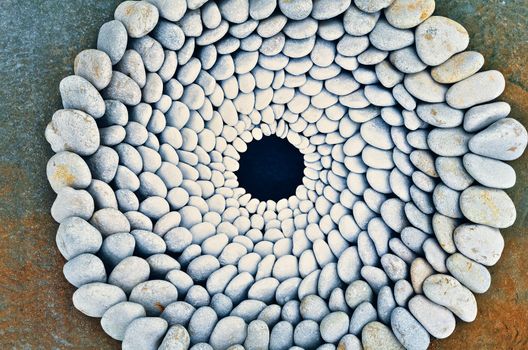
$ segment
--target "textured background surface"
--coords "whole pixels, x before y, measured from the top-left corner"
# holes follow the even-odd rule
[[[119,345],[103,333],[96,319],[91,319],[76,311],[70,299],[74,290],[64,279],[61,272],[64,261],[55,247],[55,232],[57,227],[48,213],[54,197],[46,181],[45,166],[51,152],[43,136],[45,126],[56,109],[60,108],[58,85],[61,79],[72,72],[73,58],[82,49],[95,47],[98,28],[111,17],[118,0],[0,0],[0,252],[0,349],[118,349]],[[433,342],[432,349],[528,349],[528,327],[526,323],[528,312],[528,176],[528,154],[514,163],[519,180],[515,189],[509,192],[518,207],[518,218],[514,227],[503,231],[506,242],[505,253],[499,263],[491,269],[493,280],[490,292],[478,297],[479,313],[477,320],[470,324],[459,324],[454,334],[447,340]],[[437,0],[437,13],[457,20],[467,28],[472,38],[470,48],[481,52],[487,59],[486,68],[502,70],[508,82],[503,99],[512,105],[512,115],[528,126],[528,29],[526,23],[528,4],[527,0]]]

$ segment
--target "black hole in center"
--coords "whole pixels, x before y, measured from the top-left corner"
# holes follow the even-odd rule
[[[295,194],[296,187],[302,184],[304,165],[303,156],[296,147],[289,143],[286,139],[282,139],[276,136],[269,136],[257,141],[249,142],[247,151],[241,154],[240,165],[239,169],[236,173],[240,186],[244,188],[254,197],[262,201],[271,200],[277,201],[283,198],[287,198]]]

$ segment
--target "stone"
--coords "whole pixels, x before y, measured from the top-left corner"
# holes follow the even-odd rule
[[[157,7],[160,16],[170,21],[175,22],[179,21],[184,15],[187,9],[187,2],[184,0],[146,0],[150,3]]]
[[[490,274],[486,268],[480,264],[469,259],[463,255],[458,253],[455,253],[448,258],[446,262],[447,268],[451,274],[455,278],[474,293],[483,293],[487,291],[491,284],[491,278]]]
[[[430,342],[430,338],[428,333],[416,319],[411,314],[406,308],[398,307],[394,309],[391,315],[391,323],[392,329],[396,337],[406,349],[427,349]]]
[[[170,327],[162,341],[160,346],[157,350],[187,350],[190,345],[190,337],[187,331],[183,326],[179,325],[175,325]]]
[[[126,293],[130,293],[135,286],[149,279],[150,271],[149,263],[143,259],[135,256],[131,256],[124,259],[118,264],[114,268],[110,274],[108,282],[121,288]]]
[[[433,80],[430,74],[426,70],[415,74],[406,75],[404,79],[404,85],[408,92],[415,97],[425,102],[432,103],[439,103],[444,102],[446,97],[446,93],[448,90],[447,86],[440,84]]]
[[[500,189],[505,189],[513,187],[516,181],[516,172],[511,166],[501,161],[476,155],[469,153],[463,156],[463,165],[468,174],[483,186]]]
[[[212,347],[216,349],[223,350],[228,348],[233,345],[242,344],[246,338],[247,332],[247,326],[243,319],[239,317],[235,316],[229,316],[222,319],[216,324],[209,341]]]
[[[516,120],[511,118],[506,118],[497,121],[487,128],[472,137],[469,143],[469,149],[475,154],[500,160],[514,160],[520,157],[526,148],[528,141],[528,134],[524,126]]]
[[[66,187],[69,187],[77,189],[84,189],[90,185],[92,178],[90,171],[85,161],[78,155],[74,153],[64,151],[66,152],[60,152],[56,154],[48,161],[46,173],[49,182],[52,188],[56,193],[60,190]]]
[[[247,329],[247,336],[244,345],[244,349],[268,349],[270,340],[270,333],[269,329],[267,325],[264,321],[260,320],[255,320],[250,322]]]
[[[115,18],[123,23],[127,30],[129,36],[133,38],[139,38],[144,36],[151,32],[158,22],[159,16],[159,11],[155,6],[145,1],[125,1],[116,8],[114,15]]]
[[[362,36],[367,34],[371,32],[374,28],[377,22],[379,17],[379,13],[366,13],[358,9],[356,6],[352,5],[347,10],[344,15],[343,22],[344,28],[347,33],[351,35],[358,36]]]
[[[138,84],[133,79],[122,73],[117,71],[113,71],[111,83],[103,90],[103,97],[106,99],[110,99],[119,101],[126,105],[130,106],[134,106],[140,103],[141,99],[141,90]]]
[[[127,301],[123,301],[109,308],[103,315],[101,319],[101,325],[103,329],[108,335],[117,340],[122,341],[124,337],[126,329],[133,320],[146,316],[145,310],[141,305]]]
[[[294,343],[298,346],[305,349],[311,349],[316,347],[320,343],[321,339],[319,328],[319,325],[315,321],[309,320],[303,320],[295,327],[294,334]]]
[[[106,283],[106,271],[103,262],[96,256],[92,254],[81,254],[70,260],[64,265],[63,270],[64,275],[68,282],[76,287],[82,287],[80,286],[90,283],[97,282]]]
[[[232,23],[239,24],[243,23],[247,21],[249,16],[249,0],[226,0],[218,4],[222,17],[226,20]]]
[[[361,337],[362,345],[364,350],[401,350],[405,349],[392,332],[391,329],[386,326],[382,323],[376,321],[368,323],[362,330]]]
[[[393,51],[401,49],[411,45],[414,43],[414,36],[413,32],[409,30],[399,29],[392,26],[385,20],[379,20],[373,30],[370,32],[369,37],[371,44],[379,50],[388,51]]]
[[[56,222],[61,223],[67,219],[73,217],[78,217],[87,220],[91,217],[94,211],[94,201],[90,194],[84,190],[76,190],[69,187],[65,187],[58,191],[57,196],[51,208],[51,215]]]
[[[444,84],[453,84],[470,77],[479,71],[484,64],[484,58],[482,54],[474,51],[467,51],[455,55],[442,64],[432,69],[431,72],[432,77],[438,82]]]
[[[335,343],[339,341],[348,331],[349,324],[349,320],[348,316],[345,312],[339,311],[328,314],[321,322],[320,325],[320,333],[323,340],[330,343]]]
[[[311,0],[293,0],[295,1],[287,0],[278,0],[278,4],[281,11],[285,16],[292,20],[302,20],[308,17],[311,13],[313,8],[313,4]],[[271,3],[275,3],[275,1],[271,1]]]
[[[469,141],[473,135],[466,132],[461,128],[445,128],[443,129],[435,129],[430,132],[427,137],[427,143],[430,150],[440,156],[449,157],[462,156],[469,152],[468,145]]]
[[[516,216],[516,209],[511,199],[504,191],[497,189],[492,189],[480,186],[472,186],[465,190],[460,196],[460,208],[465,217],[476,223],[498,228],[505,228],[511,226],[515,222]]]
[[[74,70],[75,74],[89,81],[96,89],[101,90],[105,88],[110,82],[112,75],[112,63],[110,57],[105,52],[91,49],[93,50],[84,50],[76,56],[74,63]]]
[[[109,284],[98,282],[86,284],[75,291],[72,298],[74,306],[80,311],[86,315],[92,317],[102,317],[105,312],[112,306],[126,300],[126,295],[120,288]]]
[[[482,225],[470,224],[465,224],[458,227],[455,231],[453,237],[458,250],[469,258],[488,266],[494,265],[499,259],[502,253],[504,246],[504,240],[498,229]]]
[[[164,319],[157,317],[140,317],[133,320],[127,328],[124,337],[122,345],[122,349],[130,350],[134,349],[157,350],[168,328],[168,324]]]
[[[439,176],[443,183],[450,187],[452,189],[458,191],[462,191],[469,187],[474,181],[474,176],[471,175],[471,172],[466,169],[468,169],[467,165],[463,164],[462,160],[458,157],[438,157],[435,161],[435,166]]]
[[[367,282],[360,280],[356,280],[350,284],[346,290],[345,295],[345,299],[348,306],[353,309],[357,307],[360,304],[367,301],[371,301],[373,297],[373,293],[371,288]]]
[[[511,108],[509,104],[505,102],[491,102],[493,103],[485,104],[473,107],[466,112],[464,118],[464,122],[463,126],[466,131],[471,132],[476,132],[481,130],[487,127],[497,121],[508,116],[511,112]]]
[[[435,0],[394,0],[384,12],[386,18],[389,23],[395,27],[402,29],[409,29],[417,26],[433,14],[435,7]]]
[[[82,156],[88,156],[96,152],[99,147],[100,141],[99,132],[95,120],[87,114],[78,110],[66,110],[58,110],[53,116],[51,121],[47,126],[45,135],[52,148],[55,152],[70,151],[78,154]]]
[[[440,16],[432,16],[416,28],[416,46],[417,52],[423,62],[431,66],[437,66],[445,62],[455,54],[460,52],[466,49],[469,43],[469,36],[465,28],[456,22],[448,18]]]
[[[135,286],[130,293],[129,301],[135,302],[144,306],[147,313],[147,315],[160,315],[168,305],[177,300],[178,294],[176,287],[172,283],[161,280],[148,280],[150,281],[143,282]]]
[[[466,322],[471,322],[476,318],[477,310],[477,304],[474,296],[468,289],[463,286],[454,278],[448,275],[436,274],[427,278],[423,285],[423,289],[425,296],[433,302],[447,308],[462,320]]]
[[[123,23],[117,20],[113,20],[102,25],[99,31],[97,42],[97,49],[106,53],[111,60],[112,65],[117,64],[121,59],[125,53],[128,41],[127,31]]]
[[[465,109],[484,103],[489,102],[500,96],[503,92],[505,88],[505,81],[504,76],[500,72],[492,70],[478,73],[464,80],[457,83],[450,87],[446,95],[446,100],[448,104],[454,108]]]
[[[427,123],[437,127],[445,128],[449,128],[459,126],[462,122],[465,114],[461,111],[450,107],[444,103],[436,103],[434,104],[419,104],[417,108],[416,112],[420,119]]]
[[[442,306],[435,304],[422,295],[417,295],[409,300],[408,306],[409,310],[412,314],[429,333],[436,338],[440,339],[444,339],[451,335],[455,329],[456,323],[455,317],[453,315],[449,310]]]
[[[59,250],[66,260],[69,260],[83,253],[97,253],[102,245],[102,237],[100,232],[83,219],[78,217],[70,217],[61,223],[57,232],[56,239],[56,243]]]
[[[326,0],[313,0],[313,7],[311,15],[314,19],[321,21],[322,20],[330,19],[339,15],[347,10],[351,4],[351,0],[340,0],[336,1]],[[308,2],[307,0],[302,2]]]

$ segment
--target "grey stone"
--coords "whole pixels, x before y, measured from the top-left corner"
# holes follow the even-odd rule
[[[124,259],[115,267],[110,274],[108,282],[121,288],[126,293],[130,293],[135,286],[142,282],[144,282],[149,279],[150,271],[149,264],[142,258],[134,256],[131,256]]]
[[[144,1],[125,1],[117,7],[114,14],[115,18],[123,23],[127,30],[129,36],[133,38],[140,38],[152,31],[158,22],[159,16],[159,11],[155,6]]]
[[[469,224],[465,224],[458,227],[454,233],[454,241],[458,250],[469,258],[488,266],[494,265],[499,259],[502,253],[504,246],[504,240],[498,229],[482,225]]]
[[[404,348],[399,342],[392,332],[390,328],[379,322],[375,321],[371,322],[364,327],[362,331],[361,337],[363,349],[368,350],[374,349],[385,350],[403,350]]]
[[[461,124],[464,117],[464,113],[460,110],[454,109],[444,103],[436,103],[434,104],[419,104],[416,111],[418,116],[425,122],[434,126],[444,128],[449,128],[458,126]]]
[[[391,313],[391,323],[392,329],[396,337],[406,349],[427,349],[430,343],[430,338],[428,333],[414,317],[404,308],[398,307]]]
[[[92,216],[94,209],[94,202],[90,194],[84,190],[78,190],[68,187],[64,187],[58,191],[57,196],[51,208],[51,215],[56,222],[61,223],[67,219],[73,217],[78,217],[87,220]]]
[[[126,29],[122,22],[117,20],[113,20],[102,25],[99,31],[97,42],[97,49],[103,51],[110,57],[112,65],[117,64],[121,59],[125,53],[128,41],[128,37]]]
[[[126,329],[132,321],[138,318],[147,316],[142,305],[126,301],[123,301],[109,308],[103,315],[101,319],[101,325],[103,329],[108,335],[117,340],[122,341],[124,337]]]
[[[385,16],[390,24],[398,28],[406,29],[415,27],[431,16],[433,14],[435,7],[435,0],[394,0],[384,12]]]
[[[96,152],[100,144],[99,132],[95,120],[87,114],[78,110],[58,110],[53,116],[51,121],[48,125],[45,133],[46,139],[50,144],[54,152],[71,151],[82,156],[88,156]]]
[[[462,160],[458,157],[437,157],[435,161],[435,166],[438,174],[443,183],[450,187],[452,190],[462,191],[471,185],[474,181],[470,171],[467,171],[469,166],[463,164]],[[472,162],[472,159],[469,159],[468,162]]]
[[[372,304],[368,302],[364,302],[356,307],[351,317],[350,322],[349,332],[355,335],[359,335],[365,325],[376,320],[377,318],[377,314],[376,310]]]
[[[112,63],[109,56],[105,52],[97,50],[84,50],[76,56],[74,63],[74,70],[75,74],[89,81],[96,89],[101,90],[105,88],[110,82],[112,75]]]
[[[366,13],[360,10],[355,6],[351,5],[345,13],[343,20],[344,28],[347,33],[351,35],[358,36],[366,35],[372,31],[378,20],[380,14],[378,12],[372,13]]]
[[[453,84],[470,77],[479,71],[484,64],[484,57],[480,53],[473,51],[465,51],[454,56],[439,66],[433,68],[431,71],[432,76],[437,82],[445,84]]]
[[[505,88],[505,81],[504,76],[500,72],[492,70],[478,73],[464,80],[457,83],[450,87],[446,95],[446,100],[449,105],[455,108],[464,109],[472,107],[476,105],[488,102],[493,100],[502,94]]]
[[[409,30],[399,29],[392,26],[385,20],[379,20],[373,30],[370,32],[369,37],[371,44],[380,50],[389,51],[393,51],[401,49],[411,45],[414,43],[414,36],[413,32]]]
[[[463,165],[468,174],[479,183],[484,186],[492,188],[505,189],[513,187],[516,181],[516,172],[511,166],[501,161],[480,156],[469,153],[463,157]]]
[[[415,295],[409,302],[409,310],[412,314],[430,334],[439,339],[447,338],[454,331],[456,324],[455,316],[446,308],[436,304],[421,295]]]
[[[314,349],[321,343],[321,338],[319,329],[319,325],[314,321],[310,320],[304,320],[299,323],[295,328],[293,336],[294,336],[294,343],[298,346],[305,349]]]
[[[103,262],[96,256],[92,254],[81,254],[70,260],[64,265],[63,270],[64,276],[70,283],[76,287],[80,287],[88,283],[99,282],[106,283],[106,271]]]
[[[122,73],[115,70],[112,75],[112,79],[109,85],[103,91],[103,97],[106,99],[110,99],[119,101],[126,105],[130,106],[134,106],[140,103],[141,99],[141,90],[139,86],[133,79]]]
[[[122,349],[131,350],[137,350],[141,349],[146,350],[157,350],[168,328],[168,324],[164,319],[157,317],[141,317],[133,320],[127,328],[123,340]]]
[[[244,349],[268,349],[270,340],[270,333],[269,329],[267,325],[264,321],[259,320],[255,320],[250,322],[247,328],[247,336],[244,345]]]
[[[323,340],[330,343],[335,343],[339,341],[348,331],[349,323],[349,317],[345,312],[339,311],[331,313],[324,318],[321,322],[320,327],[320,333]]]
[[[216,349],[226,349],[231,346],[238,344],[242,344],[246,338],[247,332],[247,326],[243,319],[239,317],[235,316],[230,316],[220,320],[216,325],[212,333],[209,341],[212,346]]]
[[[480,186],[472,186],[465,190],[460,197],[460,208],[465,217],[474,222],[480,224],[488,225],[492,227],[503,228],[509,227],[515,222],[516,216],[516,209],[511,199],[504,191],[497,189],[492,189]]]
[[[324,20],[329,19],[335,17],[344,12],[348,9],[351,3],[351,0],[340,0],[336,1],[326,0],[313,0],[313,9],[311,14],[314,19],[319,20]]]
[[[148,280],[150,281],[143,282],[135,286],[130,293],[129,301],[135,302],[144,306],[147,313],[147,315],[160,315],[166,306],[177,300],[178,294],[176,287],[169,282],[161,280]]]
[[[447,269],[455,278],[474,293],[483,293],[487,291],[491,284],[491,277],[488,271],[484,266],[467,258],[463,254],[455,253],[448,258],[446,262]]]
[[[118,287],[107,284],[105,283],[95,282],[93,283],[85,284],[75,291],[72,298],[74,306],[80,311],[86,315],[92,317],[102,317],[105,312],[112,306],[126,300],[126,294]]]
[[[433,80],[429,72],[426,71],[422,71],[414,74],[406,75],[404,79],[404,85],[408,92],[415,97],[425,102],[434,103],[440,103],[445,101],[446,92],[448,91],[448,87],[444,85],[440,84]]]
[[[469,132],[474,132],[479,131],[483,129],[497,121],[508,116],[511,112],[511,108],[509,104],[505,102],[491,102],[493,103],[485,104],[473,107],[466,112],[464,118],[464,129]]]
[[[69,152],[59,152],[52,157],[48,162],[46,172],[48,180],[51,186],[56,193],[63,188],[68,187],[79,189],[84,189],[90,185],[92,176],[86,162],[77,154]]]
[[[183,326],[179,325],[175,325],[170,327],[162,341],[160,346],[157,350],[188,350],[190,343],[190,337],[187,331]]]

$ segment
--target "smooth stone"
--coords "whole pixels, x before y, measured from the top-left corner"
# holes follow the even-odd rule
[[[346,290],[345,295],[345,299],[348,306],[353,309],[357,307],[360,304],[364,302],[368,302],[372,300],[373,296],[373,292],[371,288],[368,283],[362,280],[356,280],[350,284]]]
[[[213,271],[217,270],[221,266],[218,260],[214,256],[206,255],[198,257],[191,262],[187,268],[187,272],[194,280],[199,281],[205,281]]]
[[[469,170],[467,172],[468,166],[458,157],[437,157],[435,161],[435,166],[438,174],[443,183],[450,187],[452,189],[458,191],[462,191],[469,187],[474,182],[474,178]],[[514,174],[513,173],[515,179],[515,172]]]
[[[441,156],[448,157],[461,156],[469,152],[468,145],[470,139],[473,135],[466,132],[461,128],[450,128],[448,129],[435,129],[430,132],[427,137],[427,143],[431,151]]]
[[[506,192],[498,189],[492,189],[480,186],[472,186],[465,190],[460,197],[460,208],[465,217],[474,222],[480,224],[488,225],[492,227],[503,228],[509,227],[515,222],[516,216],[516,210],[513,202]]]
[[[304,297],[301,301],[300,306],[300,313],[304,320],[305,319],[312,320],[320,323],[322,319],[330,313],[330,311],[325,301],[317,295],[313,294]]]
[[[390,53],[389,59],[394,66],[402,73],[411,74],[421,72],[428,66],[422,62],[418,56],[415,49],[412,46],[397,50]]]
[[[105,182],[106,183],[110,183],[115,176],[117,171],[119,160],[119,156],[117,152],[113,149],[108,147],[102,146],[93,155],[88,158],[87,163],[91,171],[94,178]]]
[[[124,259],[113,269],[109,276],[108,282],[121,288],[126,293],[130,293],[135,286],[148,280],[150,275],[150,268],[148,263],[143,259],[135,256],[131,256]]]
[[[407,278],[408,273],[406,264],[404,260],[395,255],[391,254],[386,254],[381,257],[380,261],[383,268],[389,278],[394,281]]]
[[[103,51],[110,57],[112,65],[117,64],[121,59],[125,53],[128,41],[127,31],[123,23],[117,20],[113,20],[102,25],[99,31],[97,42],[97,49]]]
[[[117,233],[110,236],[105,239],[102,246],[100,251],[101,257],[108,265],[112,267],[118,264],[120,261],[129,256],[132,256],[134,251],[135,245],[135,240],[133,236],[128,233],[123,232],[121,233]]]
[[[159,16],[159,11],[155,6],[147,2],[143,1],[135,2],[137,1],[125,1],[116,8],[114,15],[115,18],[123,23],[127,30],[129,36],[133,38],[140,38],[152,31],[158,22]]]
[[[103,262],[96,256],[92,254],[81,254],[66,263],[63,268],[63,273],[68,282],[76,287],[80,287],[88,283],[99,282],[106,283],[106,271]]]
[[[330,19],[335,17],[346,11],[349,7],[351,3],[351,0],[339,0],[335,1],[329,0],[313,0],[313,7],[311,15],[313,18],[320,21]]]
[[[404,79],[404,85],[408,92],[415,97],[425,102],[434,103],[440,103],[445,101],[446,95],[447,90],[448,92],[448,87],[440,84],[433,80],[430,74],[426,70],[415,74],[406,75]]]
[[[463,286],[454,278],[448,275],[436,274],[427,278],[423,285],[423,290],[426,297],[436,304],[446,307],[462,320],[466,322],[471,322],[476,318],[477,310],[477,304],[474,296],[468,289]]]
[[[453,84],[470,77],[479,71],[484,64],[484,58],[482,54],[474,51],[467,51],[455,55],[439,66],[432,68],[431,73],[432,77],[438,82],[444,84]]]
[[[428,333],[416,319],[411,314],[408,310],[398,306],[391,314],[391,327],[396,337],[405,348],[411,350],[427,349],[430,343],[430,337]]]
[[[159,14],[162,17],[170,21],[175,22],[179,21],[184,15],[187,9],[187,2],[183,0],[146,0],[150,3],[154,5],[158,8]]]
[[[469,175],[482,185],[487,187],[501,189],[505,189],[513,187],[516,182],[516,171],[509,165],[501,161],[476,155],[469,153],[463,157],[463,166]]]
[[[409,300],[408,306],[409,310],[416,319],[433,337],[440,339],[444,339],[451,335],[455,329],[456,323],[455,317],[453,315],[449,310],[442,306],[435,304],[425,297],[421,295],[417,295]]]
[[[465,224],[458,227],[455,231],[453,236],[455,244],[458,250],[469,258],[477,262],[488,266],[492,266],[499,260],[504,248],[504,240],[498,229],[491,227],[482,225],[470,224]]]
[[[127,328],[125,332],[122,344],[122,350],[157,350],[168,328],[168,324],[164,319],[157,317],[140,317],[133,320]]]
[[[84,112],[77,110],[60,110],[54,113],[52,120],[48,125],[45,133],[46,139],[50,144],[54,152],[71,151],[82,156],[88,156],[96,152],[99,147],[100,141],[99,132],[95,120],[90,116]]]
[[[495,102],[486,104],[473,107],[466,112],[464,118],[464,122],[463,126],[466,131],[471,132],[476,132],[481,130],[487,127],[497,121],[508,116],[511,112],[511,108],[509,104],[505,102]]]
[[[138,318],[146,316],[145,310],[141,305],[126,301],[124,301],[109,308],[102,317],[100,322],[103,329],[108,335],[117,340],[122,341],[126,330],[132,321]]]
[[[186,329],[181,325],[174,325],[168,330],[158,350],[188,350],[190,343],[190,337]]]
[[[85,284],[75,291],[72,298],[74,307],[86,315],[92,317],[102,317],[105,312],[112,306],[121,302],[126,301],[126,295],[120,288],[106,283],[95,282],[93,283]]]
[[[410,271],[410,277],[413,288],[415,292],[421,294],[422,290],[423,283],[425,279],[434,273],[432,266],[423,258],[419,257],[414,260],[411,264]]]
[[[75,74],[89,81],[96,89],[101,90],[105,88],[110,82],[112,75],[112,63],[109,56],[105,52],[97,50],[84,50],[76,56],[74,63],[74,70]]]
[[[465,28],[456,22],[448,18],[440,16],[432,16],[416,28],[416,46],[417,52],[423,62],[431,66],[438,66],[446,61],[455,54],[466,49],[469,43],[469,35]]]
[[[474,293],[483,293],[487,291],[491,284],[491,276],[487,269],[482,265],[467,258],[463,254],[455,253],[448,258],[446,262],[447,268],[452,275],[455,278]]]
[[[437,103],[433,104],[419,104],[417,108],[416,112],[420,119],[427,123],[437,127],[444,128],[449,128],[459,126],[462,122],[464,117],[464,113],[460,110],[454,109],[444,103]]]
[[[56,243],[59,250],[66,260],[69,260],[83,253],[97,253],[102,243],[102,237],[99,231],[82,218],[76,217],[72,217],[65,220],[60,224],[56,237]]]
[[[319,329],[319,325],[314,321],[310,320],[303,320],[295,327],[294,332],[294,343],[298,346],[304,349],[314,349],[321,343],[321,338]]]
[[[242,344],[246,338],[247,332],[247,326],[243,319],[239,317],[235,316],[230,316],[220,320],[216,325],[213,331],[209,340],[210,344],[216,349],[223,350],[228,348],[233,345]]]
[[[141,99],[141,90],[139,86],[133,79],[122,73],[117,71],[113,71],[111,83],[103,90],[103,97],[106,99],[110,99],[119,101],[126,105],[130,106],[134,106],[140,103]]]
[[[185,43],[185,36],[184,32],[181,27],[177,24],[167,21],[161,20],[156,27],[152,34],[153,37],[165,48],[169,50],[176,51],[182,49]]]
[[[281,321],[275,325],[271,331],[269,348],[272,350],[278,350],[289,349],[293,344],[293,336],[294,330],[292,324],[286,321]]]
[[[386,18],[389,23],[395,27],[403,29],[409,29],[417,26],[432,15],[435,9],[435,0],[395,0],[384,12]]]
[[[463,217],[462,213],[460,209],[459,201],[460,197],[460,192],[454,190],[442,184],[438,184],[435,189],[432,197],[434,205],[439,213],[452,218],[459,219]]]
[[[270,333],[269,328],[265,322],[261,320],[255,320],[250,322],[247,329],[247,335],[246,339],[244,343],[243,349],[269,349]]]
[[[162,280],[148,280],[150,281],[143,282],[135,286],[130,293],[129,301],[137,302],[139,304],[143,305],[148,315],[159,315],[168,305],[177,300],[178,294],[176,287],[172,283]]]
[[[92,180],[92,182],[88,188],[88,192],[93,196],[94,202],[96,208],[118,208],[117,199],[113,189],[106,183],[102,181],[98,180]],[[131,209],[135,211],[135,208]]]
[[[359,278],[360,274],[361,264],[360,258],[356,247],[350,247],[342,252],[338,260],[337,267],[337,271],[340,278],[343,282],[347,283],[351,283]]]
[[[371,32],[374,28],[377,22],[380,15],[378,12],[372,13],[366,13],[360,10],[355,6],[351,5],[347,10],[344,15],[343,22],[345,31],[351,35],[358,36],[362,36],[367,34]]]
[[[380,149],[389,150],[394,146],[390,133],[390,126],[384,122],[382,118],[375,118],[362,124],[360,129],[360,133],[364,140],[371,145]]]
[[[220,12],[223,18],[228,21],[232,23],[238,24],[243,23],[247,21],[249,17],[249,0],[226,0],[218,4]]]
[[[375,85],[367,85],[364,89],[365,96],[370,103],[376,106],[385,107],[392,106],[396,104],[396,102],[391,92],[379,86]]]
[[[385,286],[380,289],[378,294],[376,307],[379,319],[386,324],[390,324],[390,316],[393,310],[396,306],[396,302],[394,298],[392,290],[390,286]]]
[[[311,13],[313,8],[313,4],[311,0],[278,0],[278,4],[281,11],[285,16],[292,20],[302,20],[308,17]],[[275,3],[275,1],[267,1],[271,3]]]
[[[446,100],[449,105],[455,108],[465,109],[484,103],[489,102],[500,96],[503,92],[505,88],[505,79],[502,73],[494,70],[481,72],[457,83],[450,87],[446,95]]]
[[[357,336],[361,333],[361,331],[365,325],[376,320],[377,318],[377,314],[376,310],[372,304],[368,302],[364,302],[356,307],[351,317],[350,322],[349,332]]]
[[[170,325],[177,324],[187,326],[190,319],[195,311],[194,307],[188,303],[183,301],[178,301],[168,305],[165,309],[160,316],[166,320]],[[173,283],[181,282],[171,278],[168,276],[174,274],[174,272],[180,272],[183,274],[185,273],[177,270],[176,270],[167,275],[167,279],[168,279]],[[192,285],[192,281],[189,276],[190,283],[189,281],[185,287],[187,291],[189,285]],[[177,285],[180,290],[182,290],[182,284],[178,283]]]
[[[401,49],[411,45],[414,43],[414,36],[413,31],[395,28],[383,19],[378,21],[374,29],[370,32],[369,37],[371,44],[378,49],[384,51],[393,51]]]
[[[394,0],[354,0],[355,5],[361,10],[365,12],[370,13],[377,12],[389,6],[393,1]]]
[[[49,182],[52,188],[56,193],[63,188],[68,187],[79,189],[83,189],[89,186],[92,180],[91,172],[86,163],[79,155],[69,152],[59,152],[52,157],[48,162],[46,170],[46,174]]]
[[[61,223],[71,217],[78,217],[87,220],[91,217],[94,211],[94,201],[90,194],[84,190],[76,190],[69,187],[65,187],[58,191],[57,196],[51,208],[51,215],[56,222]]]
[[[528,141],[528,134],[524,126],[516,120],[511,118],[505,118],[494,123],[484,130],[475,135],[469,142],[469,148],[472,152],[482,156],[488,157],[501,160],[514,160],[520,157],[526,148]]]
[[[131,49],[127,50],[122,58],[116,66],[116,70],[128,76],[134,80],[140,87],[144,87],[146,83],[146,71],[144,65],[143,59],[137,51]]]
[[[361,339],[362,345],[364,350],[401,350],[405,349],[395,336],[391,330],[391,329],[386,326],[382,323],[375,321],[366,325],[363,329],[361,335]]]
[[[320,325],[320,331],[322,339],[327,342],[331,343],[335,343],[341,339],[348,332],[349,324],[349,317],[345,312],[339,311],[328,314],[321,322]]]
[[[140,54],[144,65],[147,71],[152,72],[157,72],[163,65],[165,58],[165,54],[162,46],[160,42],[153,38],[149,36],[146,36],[139,38],[132,41],[131,47]],[[172,36],[177,34],[170,32],[169,31],[168,35]],[[156,34],[157,32],[153,33]]]

